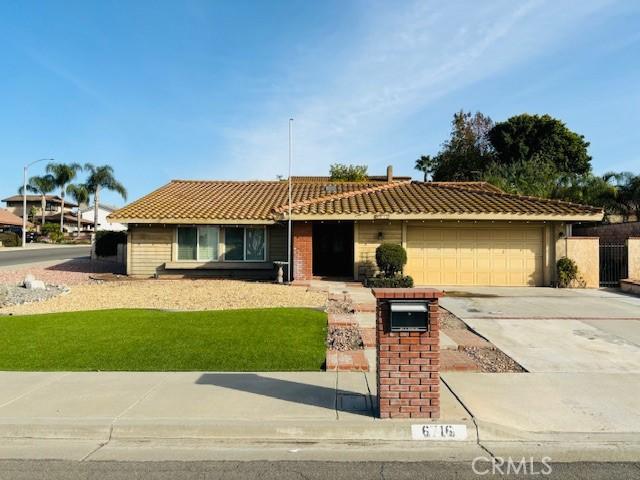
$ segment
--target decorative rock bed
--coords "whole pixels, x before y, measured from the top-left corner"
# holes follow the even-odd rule
[[[359,329],[356,327],[349,327],[345,328],[341,327],[333,327],[328,330],[326,345],[329,350],[343,351],[363,349],[364,345]]]
[[[0,285],[0,308],[8,306],[34,303],[46,300],[69,292],[69,288],[64,285],[44,285],[44,288],[28,288],[18,285]]]

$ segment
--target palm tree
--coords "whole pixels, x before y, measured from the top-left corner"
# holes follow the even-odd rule
[[[46,200],[46,196],[54,190],[56,186],[55,180],[52,175],[47,174],[42,176],[34,176],[29,179],[26,188],[27,191],[41,195],[41,231],[45,222]],[[20,195],[24,194],[24,190],[22,186],[18,190]]]
[[[109,165],[95,166],[87,162],[83,168],[89,172],[89,176],[86,183],[88,191],[94,195],[94,231],[97,231],[99,225],[98,220],[98,214],[100,194],[101,189],[117,192],[126,202],[127,196],[127,192],[125,188],[114,176],[114,169]]]
[[[431,175],[435,169],[436,165],[436,159],[428,155],[424,155],[420,157],[417,161],[416,159],[414,168],[419,171],[423,172],[424,176],[424,182],[427,182],[429,175]]]
[[[82,184],[69,184],[66,189],[66,193],[70,195],[78,205],[77,214],[77,231],[76,236],[79,236],[81,228],[81,212],[80,212],[82,204],[88,204],[89,198],[89,192],[86,185]]]
[[[74,179],[76,175],[82,168],[78,163],[65,164],[61,163],[49,163],[46,167],[46,171],[53,176],[55,185],[61,189],[61,196],[62,202],[61,202],[60,225],[60,232],[63,232],[65,198],[65,190],[67,185]]]

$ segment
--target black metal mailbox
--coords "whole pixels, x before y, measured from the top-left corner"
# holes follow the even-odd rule
[[[399,332],[418,331],[423,332],[428,330],[429,316],[428,303],[416,301],[389,301],[390,311],[390,332]]]

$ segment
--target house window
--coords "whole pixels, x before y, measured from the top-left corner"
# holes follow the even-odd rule
[[[182,227],[178,228],[178,260],[218,261],[219,227],[203,226],[201,227]]]
[[[225,261],[266,261],[266,236],[264,227],[234,227],[225,229]]]

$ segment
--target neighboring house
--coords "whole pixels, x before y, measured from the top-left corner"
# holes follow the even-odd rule
[[[60,223],[60,214],[62,207],[62,198],[56,195],[47,195],[45,198],[45,223]],[[29,215],[35,210],[35,215],[30,220],[37,225],[41,224],[42,210],[42,203],[40,195],[27,195],[27,212]],[[77,207],[76,203],[65,201],[64,206],[64,230],[68,232],[77,231],[77,217],[72,210]],[[22,217],[23,207],[23,195],[15,195],[1,200],[6,203],[6,209],[18,217]],[[80,220],[85,229],[92,228],[93,222],[91,221]]]
[[[23,219],[14,214],[6,209],[0,208],[0,229],[8,227],[22,227],[23,223]],[[27,222],[28,227],[32,226],[31,222]]]
[[[416,285],[550,285],[555,279],[555,258],[568,248],[565,239],[573,222],[602,220],[602,209],[559,201],[507,194],[484,182],[420,182],[392,178],[391,171],[388,177],[371,177],[365,182],[332,182],[326,177],[292,177],[293,280],[303,282],[315,277],[337,277],[360,279],[375,271],[375,250],[383,241],[403,244],[409,259],[404,272],[414,277]],[[127,272],[136,276],[202,274],[263,278],[273,275],[273,261],[287,259],[288,181],[195,181],[175,180],[111,214],[109,220],[129,224]]]
[[[105,230],[110,231],[123,231],[127,228],[125,224],[114,222],[110,222],[107,218],[108,215],[117,210],[117,208],[112,206],[99,204],[98,207],[98,225],[97,230],[101,231]],[[94,206],[88,206],[80,209],[81,218],[92,223],[93,224],[95,215]]]

